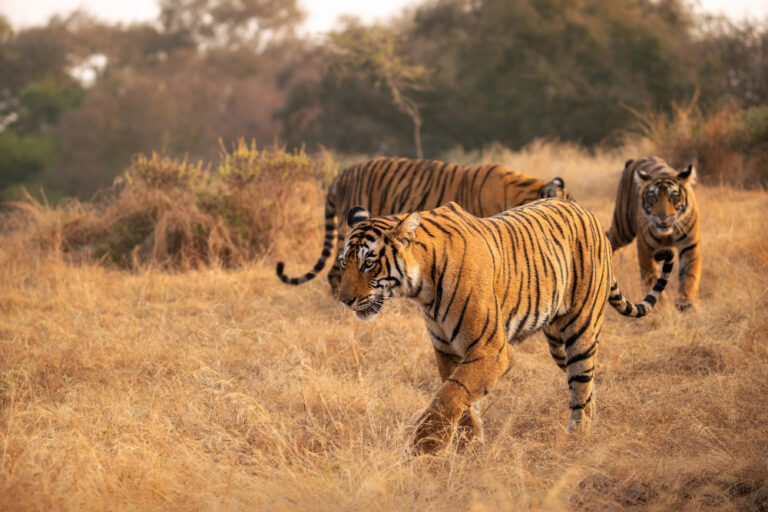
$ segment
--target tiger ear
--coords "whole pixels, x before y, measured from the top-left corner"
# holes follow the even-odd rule
[[[421,223],[422,217],[419,212],[413,212],[409,214],[391,230],[391,234],[395,240],[396,239],[405,245],[408,246],[415,236],[415,232]]]
[[[677,173],[677,177],[683,181],[687,181],[693,184],[696,182],[696,171],[694,165],[690,164]]]
[[[351,227],[360,222],[370,219],[370,212],[363,207],[359,206],[355,206],[350,209],[347,214],[347,224]]]
[[[641,169],[636,169],[635,172],[635,181],[637,181],[638,185],[642,185],[644,181],[650,181],[651,177],[651,175]]]
[[[627,168],[635,161],[632,159],[630,159],[625,162],[625,168]]]
[[[549,182],[549,183],[556,186],[561,189],[565,188],[564,180],[560,177],[556,177]]]

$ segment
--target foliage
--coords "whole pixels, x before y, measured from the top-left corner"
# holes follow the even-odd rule
[[[430,76],[430,88],[413,92],[413,100],[422,106],[425,151],[433,155],[451,147],[479,148],[495,140],[516,149],[537,138],[559,139],[593,146],[605,142],[616,142],[612,134],[631,123],[631,116],[624,106],[666,108],[670,102],[690,96],[695,89],[698,65],[692,55],[694,25],[685,5],[674,1],[646,2],[635,0],[580,0],[572,2],[557,0],[508,2],[499,0],[424,2],[412,14],[400,20],[394,32],[405,39],[401,52],[406,62],[435,69]],[[348,80],[336,83],[322,78],[313,84],[305,82],[289,98],[284,117],[289,138],[295,131],[291,125],[328,127],[341,117],[357,136],[349,141],[332,130],[312,129],[309,133],[323,144],[355,151],[406,153],[406,139],[400,126],[382,113],[381,95],[374,91],[369,80]],[[377,124],[369,131],[359,118],[366,116]],[[367,132],[378,130],[379,137],[368,137]],[[325,61],[334,62],[332,52]]]
[[[330,37],[331,43],[338,56],[331,64],[340,75],[356,72],[369,73],[376,87],[385,87],[391,96],[392,102],[397,109],[409,116],[412,122],[414,143],[417,158],[423,158],[421,135],[422,117],[417,103],[409,96],[414,92],[427,89],[429,71],[424,65],[413,65],[406,62],[397,46],[395,38],[392,32],[381,26],[365,27],[350,22],[343,31],[331,32]]]
[[[160,20],[166,32],[177,34],[183,38],[207,47],[215,46],[260,45],[267,34],[292,29],[302,17],[295,0],[160,0]]]
[[[58,161],[59,153],[54,127],[65,112],[79,106],[85,91],[66,73],[67,57],[62,47],[62,32],[53,29],[45,34],[32,30],[15,34],[4,20],[0,20],[0,81],[0,193],[11,184],[29,182]]]
[[[39,244],[72,254],[82,254],[123,267],[134,268],[147,264],[168,269],[186,269],[213,264],[229,267],[247,263],[273,246],[278,232],[286,228],[290,233],[304,228],[306,221],[292,219],[292,211],[302,211],[316,202],[316,185],[325,181],[336,172],[333,164],[326,156],[311,157],[302,151],[288,152],[279,146],[259,151],[253,141],[249,146],[241,138],[230,151],[222,148],[221,161],[214,171],[201,162],[193,163],[155,154],[149,156],[137,155],[129,168],[110,189],[102,191],[92,203],[82,203],[76,200],[66,201],[54,209],[30,197],[13,205],[25,215]]]
[[[19,136],[12,130],[0,131],[0,190],[12,184],[26,181],[46,168],[55,160],[55,140],[49,135],[35,135]]]
[[[639,123],[638,130],[653,143],[656,152],[668,160],[670,164],[679,168],[691,162],[695,163],[698,171],[704,182],[726,182],[739,185],[768,184],[768,106],[755,106],[744,110],[733,103],[726,103],[718,109],[708,112],[701,108],[696,95],[689,103],[673,104],[671,115],[660,112],[636,113]]]
[[[283,101],[277,85],[278,76],[300,59],[302,43],[291,35],[291,29],[301,18],[294,4],[287,2],[222,2],[165,2],[165,6],[180,20],[208,19],[204,8],[213,6],[220,27],[239,22],[248,32],[229,31],[227,43],[193,37],[186,28],[175,25],[106,25],[78,12],[65,18],[53,18],[46,26],[27,29],[0,38],[0,128],[14,130],[18,135],[45,134],[55,138],[56,157],[46,161],[40,177],[48,188],[86,197],[110,183],[127,166],[133,154],[159,149],[172,157],[211,160],[218,155],[218,138],[233,139],[247,135],[266,145],[273,141],[280,128],[271,115]]]
[[[37,158],[3,170],[4,183],[42,183],[49,190],[86,197],[110,183],[126,168],[133,154],[156,151],[177,159],[213,161],[219,153],[217,141],[248,137],[264,145],[280,139],[291,147],[328,148],[339,153],[419,156],[434,157],[453,148],[480,150],[495,141],[518,150],[534,140],[556,140],[594,147],[619,144],[635,120],[632,111],[673,115],[673,104],[682,104],[699,89],[699,107],[705,116],[713,115],[726,101],[744,109],[768,105],[768,30],[765,25],[693,15],[690,0],[440,0],[423,0],[387,23],[369,25],[347,20],[330,37],[312,39],[296,31],[303,17],[296,0],[162,0],[160,18],[151,24],[109,25],[80,12],[51,19],[46,25],[15,30],[0,19],[0,129],[30,144],[46,141]],[[414,129],[406,128],[404,111]]]

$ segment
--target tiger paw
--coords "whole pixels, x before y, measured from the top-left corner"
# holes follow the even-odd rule
[[[433,404],[425,411],[416,423],[416,429],[414,439],[414,447],[417,454],[431,454],[437,452],[448,444],[451,440],[455,432],[455,425],[438,409]]]
[[[592,424],[592,415],[590,411],[585,411],[582,409],[577,410],[573,410],[569,419],[567,427],[567,432],[572,433],[583,432],[590,431]]]
[[[473,407],[469,407],[464,412],[459,420],[456,432],[458,450],[472,449],[480,445],[484,444],[485,440],[484,435],[484,430],[482,421]]]
[[[676,309],[681,312],[686,312],[690,311],[694,309],[694,304],[692,300],[688,298],[684,297],[679,297],[675,302]]]

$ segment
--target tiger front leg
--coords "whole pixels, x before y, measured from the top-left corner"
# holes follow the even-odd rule
[[[698,243],[694,243],[682,248],[679,252],[679,292],[675,304],[678,310],[685,311],[693,307],[698,296],[702,265],[701,255]]]
[[[327,278],[331,288],[331,295],[334,297],[338,297],[338,291],[340,286],[341,280],[341,270],[339,265],[338,260],[334,260],[334,263],[329,271]]]
[[[503,328],[500,325],[489,339],[483,339],[483,333],[475,333],[476,340],[469,336],[464,338],[473,340],[474,344],[466,352],[463,358],[444,381],[437,394],[418,421],[414,441],[416,450],[422,453],[434,453],[450,443],[463,416],[467,413],[465,425],[478,426],[476,414],[470,409],[477,400],[487,394],[507,368],[509,361],[508,346],[502,334]]]
[[[333,264],[327,276],[327,278],[331,288],[331,293],[333,297],[338,297],[338,292],[341,281],[341,270],[338,259],[339,256],[342,252],[346,236],[350,229],[345,225],[337,227],[338,233],[336,242],[337,244],[337,248],[334,255]]]
[[[482,421],[477,411],[473,405],[465,409],[458,421],[456,432],[458,439],[458,448],[463,449],[478,444],[484,443],[484,430]],[[444,383],[449,378],[457,366],[461,364],[462,358],[454,355],[442,352],[435,348],[435,356],[438,369],[441,379]]]
[[[652,288],[658,278],[656,264],[653,255],[655,249],[647,245],[642,236],[638,236],[637,241],[637,257],[641,275],[644,285],[648,288]]]

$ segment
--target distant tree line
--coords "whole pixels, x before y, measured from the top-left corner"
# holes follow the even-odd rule
[[[425,0],[386,24],[367,26],[353,19],[343,20],[327,38],[313,39],[300,34],[303,15],[295,0],[160,0],[160,18],[152,23],[126,25],[101,23],[82,13],[51,19],[47,25],[16,31],[0,17],[0,189],[11,195],[16,185],[41,183],[62,193],[88,195],[126,169],[133,154],[157,150],[173,156],[212,160],[221,152],[219,138],[227,143],[243,136],[268,145],[278,140],[291,146],[324,147],[348,153],[374,153],[434,157],[456,145],[473,150],[495,141],[515,149],[536,138],[558,139],[587,145],[617,144],[636,121],[633,112],[662,112],[697,95],[704,111],[730,101],[743,108],[768,103],[768,27],[755,21],[737,25],[723,18],[694,16],[687,1],[677,0]]]

